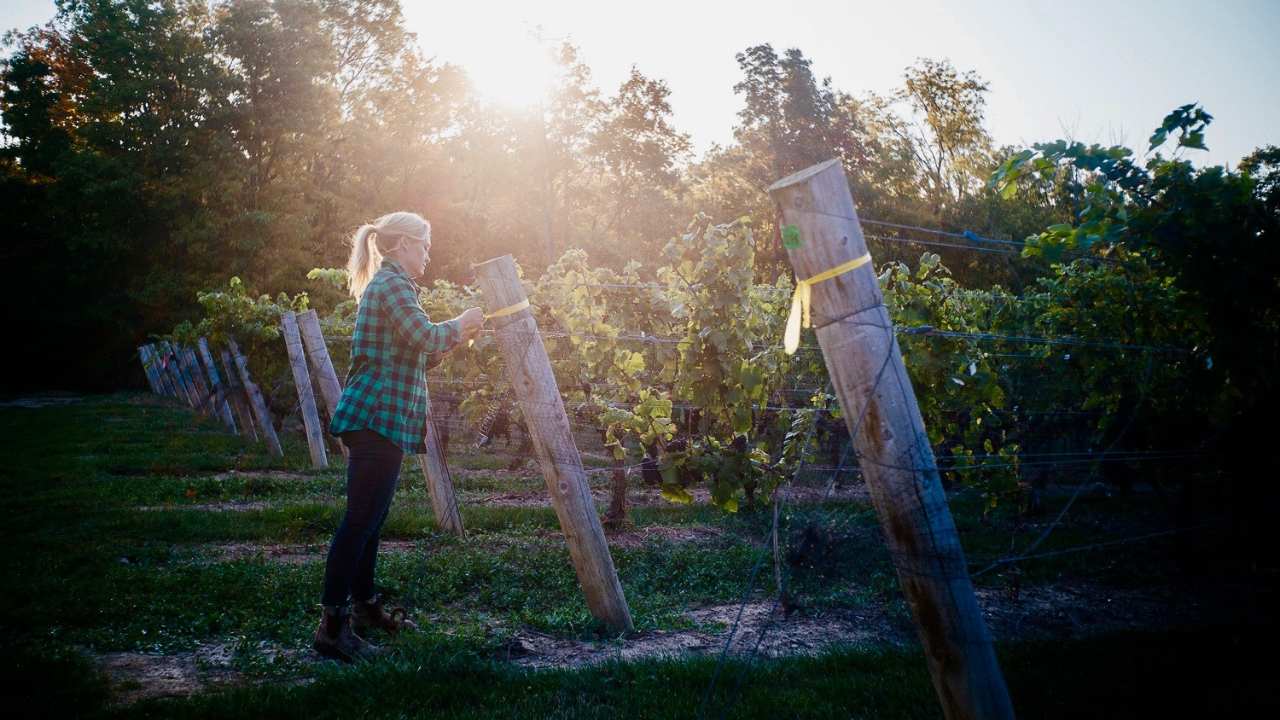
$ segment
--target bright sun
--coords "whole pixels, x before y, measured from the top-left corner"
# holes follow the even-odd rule
[[[489,51],[479,58],[473,59],[464,66],[477,93],[486,100],[496,104],[520,108],[533,106],[545,99],[556,77],[557,69],[553,56],[554,41],[545,38],[539,40],[537,31],[526,26],[513,26],[494,31],[486,40]]]

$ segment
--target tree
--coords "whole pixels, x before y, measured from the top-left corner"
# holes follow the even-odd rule
[[[676,211],[674,194],[680,186],[680,165],[689,156],[691,143],[687,134],[677,132],[670,123],[669,89],[664,81],[648,78],[633,66],[629,78],[622,83],[616,95],[606,100],[601,121],[592,136],[588,147],[591,155],[602,167],[603,198],[608,210],[604,227],[592,227],[591,237],[603,234],[611,241],[607,246],[634,257],[637,248],[647,246],[657,252],[656,242],[667,238],[678,230],[672,219]]]
[[[1236,173],[1219,166],[1198,169],[1180,156],[1185,150],[1205,149],[1204,131],[1213,118],[1196,104],[1188,104],[1171,111],[1151,136],[1146,164],[1136,163],[1129,148],[1089,146],[1061,141],[1036,145],[1009,158],[992,176],[992,185],[1008,195],[1016,195],[1024,178],[1051,180],[1063,165],[1071,168],[1085,180],[1084,203],[1068,223],[1055,224],[1029,239],[1026,253],[1055,260],[1068,251],[1121,260],[1134,253],[1151,263],[1182,291],[1179,312],[1193,319],[1184,343],[1189,359],[1204,370],[1189,376],[1188,399],[1179,409],[1203,419],[1202,443],[1225,459],[1223,478],[1237,514],[1243,557],[1264,560],[1259,551],[1270,520],[1263,511],[1278,501],[1274,483],[1257,481],[1274,473],[1277,460],[1256,451],[1270,441],[1270,421],[1280,393],[1273,371],[1280,359],[1280,245],[1280,219],[1268,181],[1269,149],[1251,156]],[[1157,152],[1175,138],[1173,158]]]
[[[743,97],[744,106],[738,112],[739,123],[734,130],[736,145],[728,148],[714,148],[700,167],[691,168],[691,200],[720,218],[750,217],[755,228],[757,265],[763,277],[772,277],[785,270],[785,257],[776,237],[778,229],[765,191],[771,183],[793,172],[836,156],[843,160],[847,174],[856,183],[864,178],[868,168],[869,148],[859,104],[849,96],[834,90],[829,77],[819,81],[812,71],[811,63],[798,48],[789,49],[780,57],[769,44],[750,47],[735,57],[745,77],[734,86],[734,91]]]
[[[945,211],[982,186],[991,164],[991,141],[984,127],[985,94],[990,86],[973,71],[959,73],[948,61],[922,58],[904,71],[904,86],[887,98],[872,98],[878,123],[896,142],[896,151],[911,159],[915,168],[915,178],[923,185],[924,195],[935,222],[939,221]],[[891,110],[894,104],[906,105],[910,117],[904,118]]]

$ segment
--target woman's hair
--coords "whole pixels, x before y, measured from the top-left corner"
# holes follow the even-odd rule
[[[376,219],[373,223],[363,225],[353,234],[351,252],[347,266],[349,274],[349,286],[351,295],[358,300],[381,264],[383,255],[397,249],[406,237],[414,239],[430,238],[430,223],[416,213],[400,211],[387,214]]]

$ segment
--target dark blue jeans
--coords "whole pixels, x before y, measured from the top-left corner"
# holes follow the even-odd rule
[[[342,438],[349,450],[347,477],[347,505],[345,514],[330,546],[326,564],[322,601],[326,605],[345,605],[349,596],[357,601],[370,600],[374,594],[374,576],[381,528],[387,516],[398,481],[403,455],[402,450],[388,439],[373,431],[361,430],[342,434]]]

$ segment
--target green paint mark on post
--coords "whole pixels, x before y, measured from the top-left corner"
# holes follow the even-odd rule
[[[788,225],[783,228],[782,235],[782,242],[784,247],[788,249],[797,249],[802,243],[799,228],[795,225]]]

